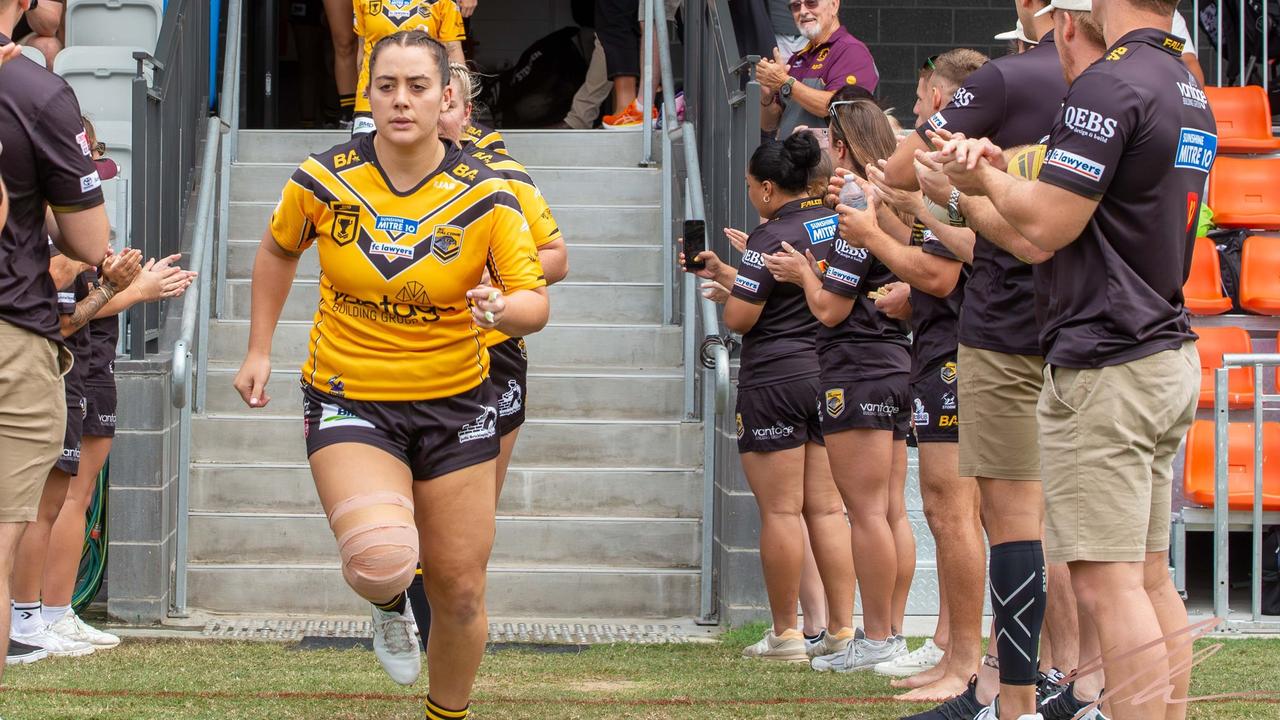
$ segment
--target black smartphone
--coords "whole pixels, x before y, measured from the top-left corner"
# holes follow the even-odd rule
[[[705,261],[697,261],[693,259],[706,250],[705,225],[705,220],[685,220],[684,227],[682,248],[685,258],[685,271],[690,272],[705,269]]]

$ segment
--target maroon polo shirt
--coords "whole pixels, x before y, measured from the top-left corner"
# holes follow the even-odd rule
[[[1216,124],[1202,89],[1180,60],[1184,43],[1166,32],[1149,27],[1126,34],[1072,84],[1050,138],[1039,180],[1101,202],[1078,239],[1058,251],[1045,265],[1049,290],[1041,339],[1048,362],[1064,367],[1093,368],[1118,365],[1178,347],[1193,339],[1181,289],[1189,273],[1199,211],[1217,148]]]
[[[788,62],[788,74],[798,81],[814,78],[822,79],[824,90],[833,92],[846,85],[859,85],[874,93],[878,84],[879,76],[873,57],[865,44],[851,35],[843,26],[839,26],[824,43],[816,44],[811,43],[799,52],[792,55]]]

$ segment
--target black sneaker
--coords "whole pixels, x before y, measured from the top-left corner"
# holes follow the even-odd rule
[[[1038,712],[1043,716],[1044,720],[1071,720],[1079,715],[1081,711],[1092,703],[1081,701],[1074,696],[1074,682],[1066,686],[1059,686],[1059,691],[1040,701],[1038,705]],[[1082,716],[1086,720],[1107,720],[1106,716],[1101,713],[1100,709],[1095,709]]]
[[[5,661],[5,665],[14,665],[32,663],[45,658],[48,656],[47,650],[43,648],[27,644],[11,639],[8,648],[7,655]]]
[[[966,691],[925,712],[905,717],[901,720],[973,720],[985,707],[978,701],[976,695],[977,676],[972,676]]]
[[[1055,669],[1051,669],[1049,673],[1038,672],[1037,685],[1037,705],[1041,704],[1050,697],[1060,693],[1065,686],[1058,684],[1065,676]]]

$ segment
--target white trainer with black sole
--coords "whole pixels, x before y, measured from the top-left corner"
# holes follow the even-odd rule
[[[804,637],[798,630],[792,629],[785,630],[781,635],[775,635],[771,627],[758,642],[744,649],[742,653],[743,658],[789,662],[803,662],[809,660]]]
[[[806,650],[809,658],[817,657],[842,652],[845,648],[854,638],[855,634],[853,628],[844,628],[838,634],[833,634],[823,631],[819,637],[812,641],[806,640]]]
[[[388,612],[371,605],[373,640],[373,649],[378,660],[391,679],[401,685],[412,685],[421,673],[421,653],[415,633],[416,626],[407,597],[404,610],[400,613]]]
[[[118,646],[122,640],[117,636],[97,629],[86,623],[73,611],[68,611],[63,617],[49,626],[50,631],[69,639],[87,643],[98,649],[109,649]]]
[[[854,638],[843,651],[811,659],[811,667],[820,672],[830,672],[847,673],[871,668],[878,664],[892,659],[899,652],[893,636],[881,641],[869,640],[861,629],[857,629]]]
[[[933,668],[941,661],[944,651],[940,648],[929,638],[921,647],[888,661],[879,664],[874,667],[875,674],[893,677],[908,677]]]
[[[77,657],[92,654],[95,650],[94,646],[86,642],[70,639],[51,631],[49,625],[42,625],[38,631],[26,635],[11,634],[10,639],[29,645],[45,649],[50,657]]]

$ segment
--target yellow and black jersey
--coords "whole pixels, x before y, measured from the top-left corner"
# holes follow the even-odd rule
[[[354,29],[364,45],[356,98],[355,112],[370,112],[370,105],[365,93],[369,84],[369,61],[374,45],[382,38],[401,31],[422,30],[442,43],[460,41],[466,38],[461,12],[454,0],[353,0],[354,12]]]
[[[503,137],[499,131],[482,125],[469,124],[461,141],[478,149],[507,155],[508,151]]]
[[[550,207],[522,164],[507,155],[499,155],[479,148],[473,145],[466,145],[464,149],[473,157],[480,160],[507,180],[519,204],[523,215],[530,230],[535,246],[540,249],[563,237]],[[486,343],[488,347],[493,347],[505,341],[509,337],[499,332],[491,330],[486,332]]]
[[[271,232],[279,247],[290,253],[300,253],[318,242],[320,255],[320,295],[302,380],[325,392],[363,401],[406,401],[449,397],[474,387],[487,378],[489,361],[483,330],[473,323],[465,294],[489,271],[493,284],[508,293],[546,285],[530,231],[510,184],[497,172],[448,142],[441,166],[410,191],[395,191],[376,159],[372,134],[362,136],[309,158],[293,174],[272,217]]]

